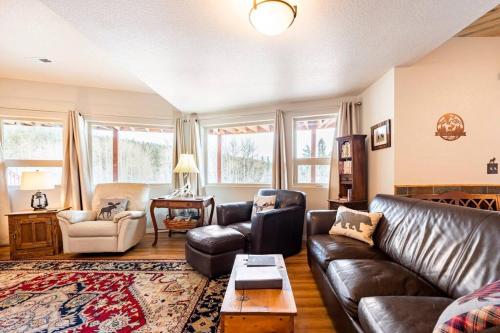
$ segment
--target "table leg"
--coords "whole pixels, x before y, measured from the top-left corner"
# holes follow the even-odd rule
[[[197,224],[198,227],[200,227],[204,225],[205,209],[205,205],[204,207],[203,203],[200,209],[201,213],[200,214],[200,219]]]
[[[211,225],[215,207],[215,200],[212,198],[210,201],[211,209],[209,218],[208,223],[208,225]]]
[[[151,203],[150,208],[150,213],[153,226],[154,230],[154,241],[152,245],[152,246],[156,246],[157,245],[158,237],[158,228],[156,219],[154,211],[155,210],[155,206],[154,203]]]

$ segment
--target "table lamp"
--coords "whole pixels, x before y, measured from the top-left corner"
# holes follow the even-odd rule
[[[184,179],[185,185],[181,188],[176,190],[173,194],[178,194],[182,196],[193,196],[193,193],[191,192],[190,175],[192,173],[199,173],[199,169],[197,168],[195,160],[193,154],[181,154],[178,162],[176,166],[172,172],[177,173],[184,174]]]
[[[31,207],[35,210],[44,210],[48,205],[47,195],[43,193],[39,190],[45,190],[54,189],[54,184],[50,173],[46,172],[42,172],[38,171],[32,172],[22,172],[21,179],[20,190],[26,190],[37,191],[32,195],[31,202]]]

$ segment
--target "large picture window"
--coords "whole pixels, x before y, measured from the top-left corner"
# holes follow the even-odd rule
[[[330,160],[336,120],[334,116],[324,116],[320,117],[298,118],[294,119],[294,184],[328,184],[329,180],[330,164]]]
[[[62,166],[63,144],[62,145],[63,127],[61,122],[40,121],[10,120],[6,119],[1,121],[1,138],[4,151],[4,157],[7,170],[7,184],[10,186],[18,186],[20,183],[22,172],[37,171],[35,170],[49,172],[53,178],[53,182],[57,185],[61,184],[62,177]]]
[[[160,128],[104,125],[98,124],[92,124],[90,128],[91,132],[91,151],[93,183],[126,182],[161,183],[172,183],[172,161],[174,134],[172,128]]]
[[[208,128],[207,133],[207,175],[208,183],[245,184],[270,184],[272,175],[272,160],[273,148],[274,126],[270,123],[241,126]]]

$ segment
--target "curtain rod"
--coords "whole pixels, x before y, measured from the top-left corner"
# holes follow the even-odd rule
[[[174,117],[170,118],[158,117],[149,117],[130,115],[122,115],[120,114],[110,115],[94,113],[83,113],[78,111],[79,114],[85,116],[93,116],[114,117],[119,117],[138,118],[142,119],[159,120],[172,120],[176,119]],[[68,111],[45,110],[40,109],[22,108],[8,107],[4,107],[0,106],[0,109],[14,110],[21,111],[31,111],[40,112],[53,113],[64,114]]]

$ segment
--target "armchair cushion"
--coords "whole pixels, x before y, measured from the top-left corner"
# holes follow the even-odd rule
[[[124,211],[115,215],[113,219],[113,222],[117,223],[123,220],[128,219],[139,219],[145,216],[146,215],[145,211]]]
[[[57,214],[57,218],[61,220],[63,220],[70,223],[77,223],[87,221],[95,221],[98,214],[94,211],[74,210],[66,210],[58,213]]]
[[[217,224],[225,226],[229,225],[233,223],[241,222],[245,222],[250,220],[252,211],[253,203],[251,200],[246,202],[239,202],[226,204],[222,204],[217,206]]]
[[[255,196],[254,196],[252,212],[252,216],[256,215],[257,213],[261,213],[272,210],[275,208],[276,202],[276,195],[267,196],[263,196],[257,195]]]
[[[104,198],[100,200],[100,203],[97,208],[98,215],[97,216],[97,220],[105,220],[110,221],[114,220],[115,215],[124,211],[127,209],[128,199],[124,198]]]
[[[112,237],[118,235],[118,224],[111,221],[85,221],[70,225],[68,229],[68,236],[73,237]]]

